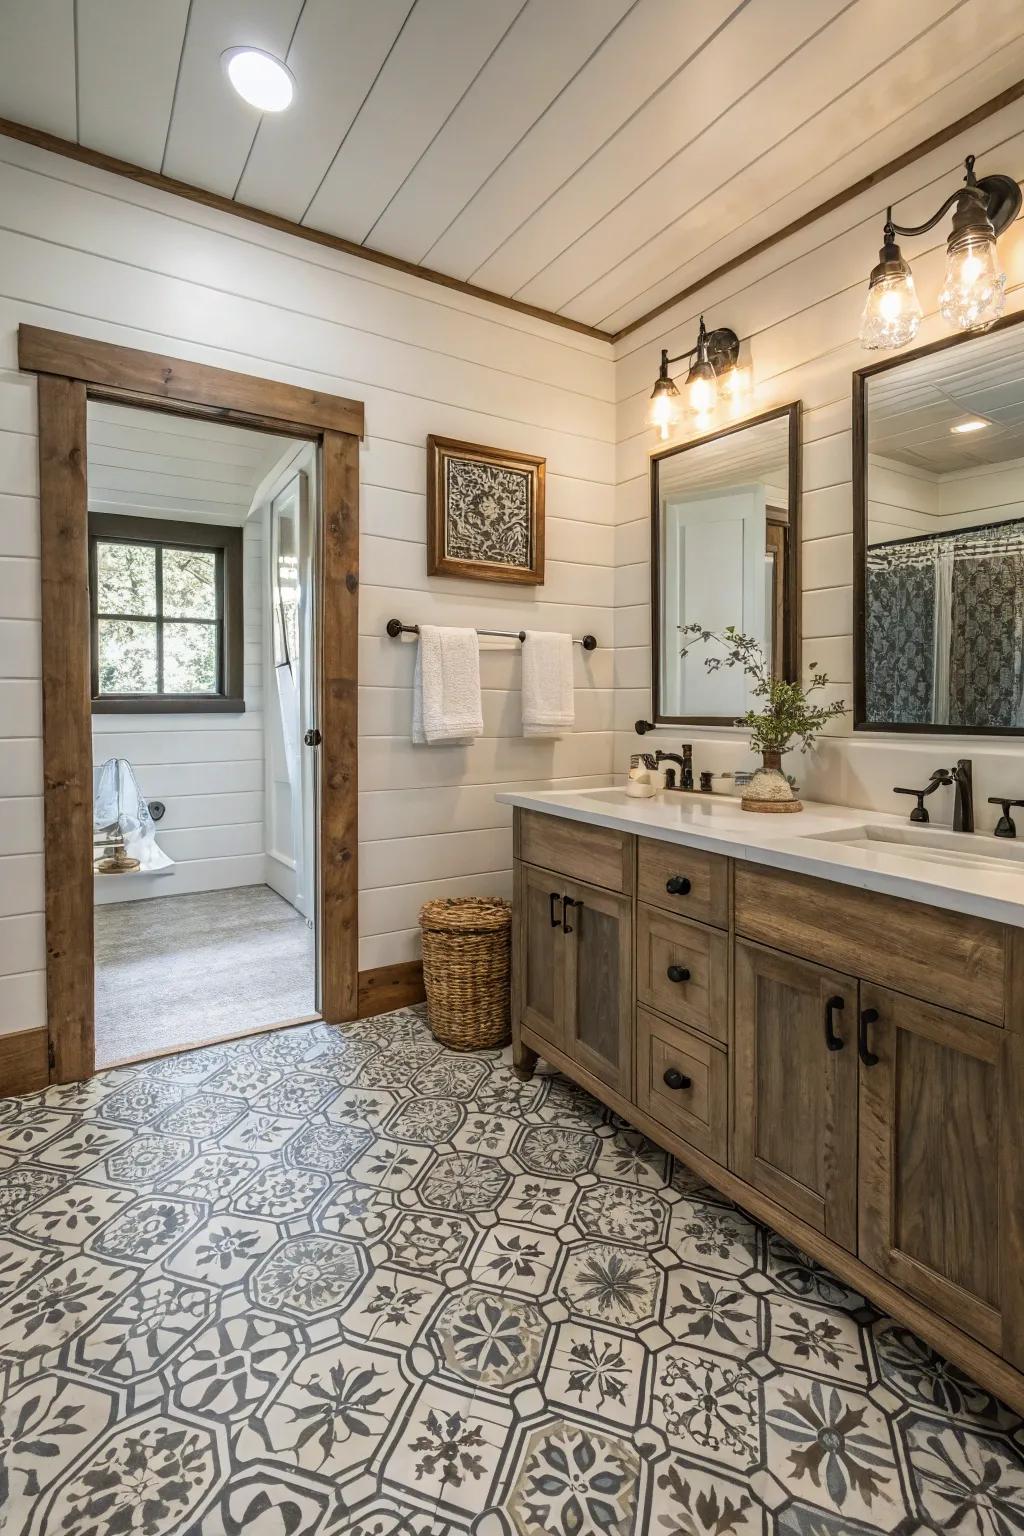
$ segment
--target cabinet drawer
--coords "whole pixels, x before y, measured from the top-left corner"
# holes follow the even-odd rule
[[[616,830],[519,809],[516,814],[517,836],[516,856],[525,862],[612,890],[628,893],[632,891],[632,837]]]
[[[728,881],[729,861],[722,856],[666,842],[640,839],[638,856],[638,895],[641,900],[666,910],[722,928],[728,927]]]
[[[724,1164],[727,1151],[727,1053],[686,1030],[638,1009],[636,1031],[636,1102],[641,1109],[691,1146]],[[666,1075],[678,1074],[682,1081],[674,1089],[666,1081]]]
[[[637,1000],[681,1023],[692,1027],[724,1043],[727,1039],[728,997],[728,946],[726,934],[640,903],[637,914]]]
[[[1008,942],[1004,928],[990,921],[812,877],[736,863],[734,901],[736,931],[774,948],[999,1025],[1004,1022]]]

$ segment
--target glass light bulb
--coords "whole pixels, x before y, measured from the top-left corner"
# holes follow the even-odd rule
[[[749,367],[736,364],[725,372],[719,382],[720,391],[726,403],[731,416],[736,416],[742,413],[748,405],[752,387],[751,372]]]
[[[674,388],[663,390],[656,387],[650,401],[647,418],[648,425],[656,429],[661,440],[667,440],[678,419],[678,395]]]
[[[687,403],[690,410],[696,415],[700,416],[709,414],[713,408],[716,398],[716,388],[714,380],[703,377],[696,377],[686,385]]]
[[[988,328],[1004,311],[1006,275],[1000,269],[995,238],[988,233],[971,231],[959,237],[948,252],[944,285],[939,297],[939,310],[949,324],[966,331]]]
[[[874,281],[870,284],[860,324],[859,338],[862,346],[869,350],[886,350],[898,348],[913,340],[917,333],[922,315],[912,275],[908,267],[905,271]]]

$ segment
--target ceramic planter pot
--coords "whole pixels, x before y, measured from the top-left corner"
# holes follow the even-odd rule
[[[762,767],[755,772],[744,788],[741,804],[744,811],[772,813],[793,813],[803,810],[802,802],[796,797],[788,780],[781,767],[781,753],[777,751],[765,751],[763,755]]]

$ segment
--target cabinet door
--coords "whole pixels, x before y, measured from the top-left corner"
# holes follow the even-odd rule
[[[860,988],[864,1038],[860,1085],[859,1255],[865,1263],[996,1352],[1003,1352],[1003,1285],[1000,1254],[1008,1236],[1007,1170],[1000,1155],[1001,1140],[1012,1127],[1004,1125],[1003,1048],[1012,1044],[1003,1030],[866,983]],[[1016,1119],[1011,1135],[1021,1135]]]
[[[854,978],[738,940],[735,967],[734,1104],[733,1171],[764,1194],[851,1252],[856,1244],[857,1093],[857,984]]]
[[[564,922],[567,942],[565,1015],[567,1050],[579,1064],[626,1097],[632,1097],[631,1008],[631,899],[576,882],[563,882]]]
[[[521,863],[516,866],[516,993],[515,1010],[517,1021],[556,1046],[566,1049],[564,996],[566,939],[562,931],[562,880],[551,873]]]

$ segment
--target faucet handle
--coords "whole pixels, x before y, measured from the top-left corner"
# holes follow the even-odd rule
[[[916,796],[917,804],[910,814],[910,821],[914,823],[926,823],[930,821],[929,813],[924,804],[924,797],[930,791],[901,787],[894,787],[893,792],[898,794]]]
[[[1001,806],[1001,815],[994,830],[994,836],[1004,838],[1016,838],[1016,827],[1014,819],[1010,814],[1011,808],[1024,807],[1024,800],[1013,799],[997,796],[988,798],[988,803]]]

